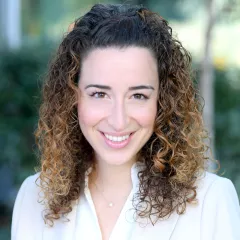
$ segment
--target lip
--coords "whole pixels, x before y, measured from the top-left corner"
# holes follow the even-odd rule
[[[121,134],[121,135],[119,134],[115,135],[117,134],[107,133],[106,132],[104,133],[112,136],[125,136],[130,134],[129,138],[123,141],[119,142],[114,142],[106,138],[106,137],[102,131],[101,134],[103,137],[106,144],[111,148],[116,149],[120,149],[126,147],[130,142],[135,132],[127,133],[123,133],[126,135]]]

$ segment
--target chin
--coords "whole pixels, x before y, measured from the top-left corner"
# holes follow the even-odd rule
[[[131,161],[124,161],[120,160],[116,160],[114,161],[107,161],[107,164],[110,165],[118,166],[127,165],[133,162]]]
[[[99,155],[98,156],[97,160],[103,162],[108,165],[118,166],[132,164],[135,162],[135,158],[134,156],[132,157],[127,157],[120,153],[116,154],[109,154],[108,152],[108,156],[107,158],[103,156]]]

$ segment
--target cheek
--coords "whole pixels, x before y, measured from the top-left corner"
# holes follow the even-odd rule
[[[148,105],[150,106],[145,106],[141,108],[135,108],[132,112],[135,119],[142,127],[153,127],[155,121],[157,108],[155,105]]]
[[[96,107],[96,104],[94,105],[90,103],[87,101],[83,101],[78,103],[78,115],[80,126],[84,126],[82,125],[89,126],[93,126],[97,124],[104,116],[104,112],[102,108],[98,107]]]

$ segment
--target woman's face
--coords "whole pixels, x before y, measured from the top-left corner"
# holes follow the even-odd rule
[[[156,61],[148,49],[139,47],[130,47],[123,49],[114,48],[96,49],[90,52],[87,57],[83,60],[79,84],[78,115],[80,127],[85,137],[94,150],[96,161],[103,161],[108,164],[115,165],[119,165],[136,162],[136,155],[153,133],[153,128],[155,120],[157,108],[158,84],[158,74]]]

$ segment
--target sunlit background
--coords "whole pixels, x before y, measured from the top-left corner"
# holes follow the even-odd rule
[[[67,30],[70,23],[90,9],[93,4],[100,2],[93,0],[0,0],[0,151],[0,240],[10,239],[10,230],[12,209],[19,186],[26,177],[34,173],[34,168],[38,163],[35,155],[36,147],[34,141],[33,133],[37,123],[39,100],[41,83],[47,70],[47,64]],[[211,135],[211,145],[214,157],[220,161],[221,167],[219,173],[231,179],[235,185],[240,197],[240,18],[240,0],[142,0],[136,1],[100,1],[102,2],[143,4],[169,21],[173,29],[173,33],[191,53],[193,60],[193,68],[201,94],[205,100],[204,116],[206,127]]]

